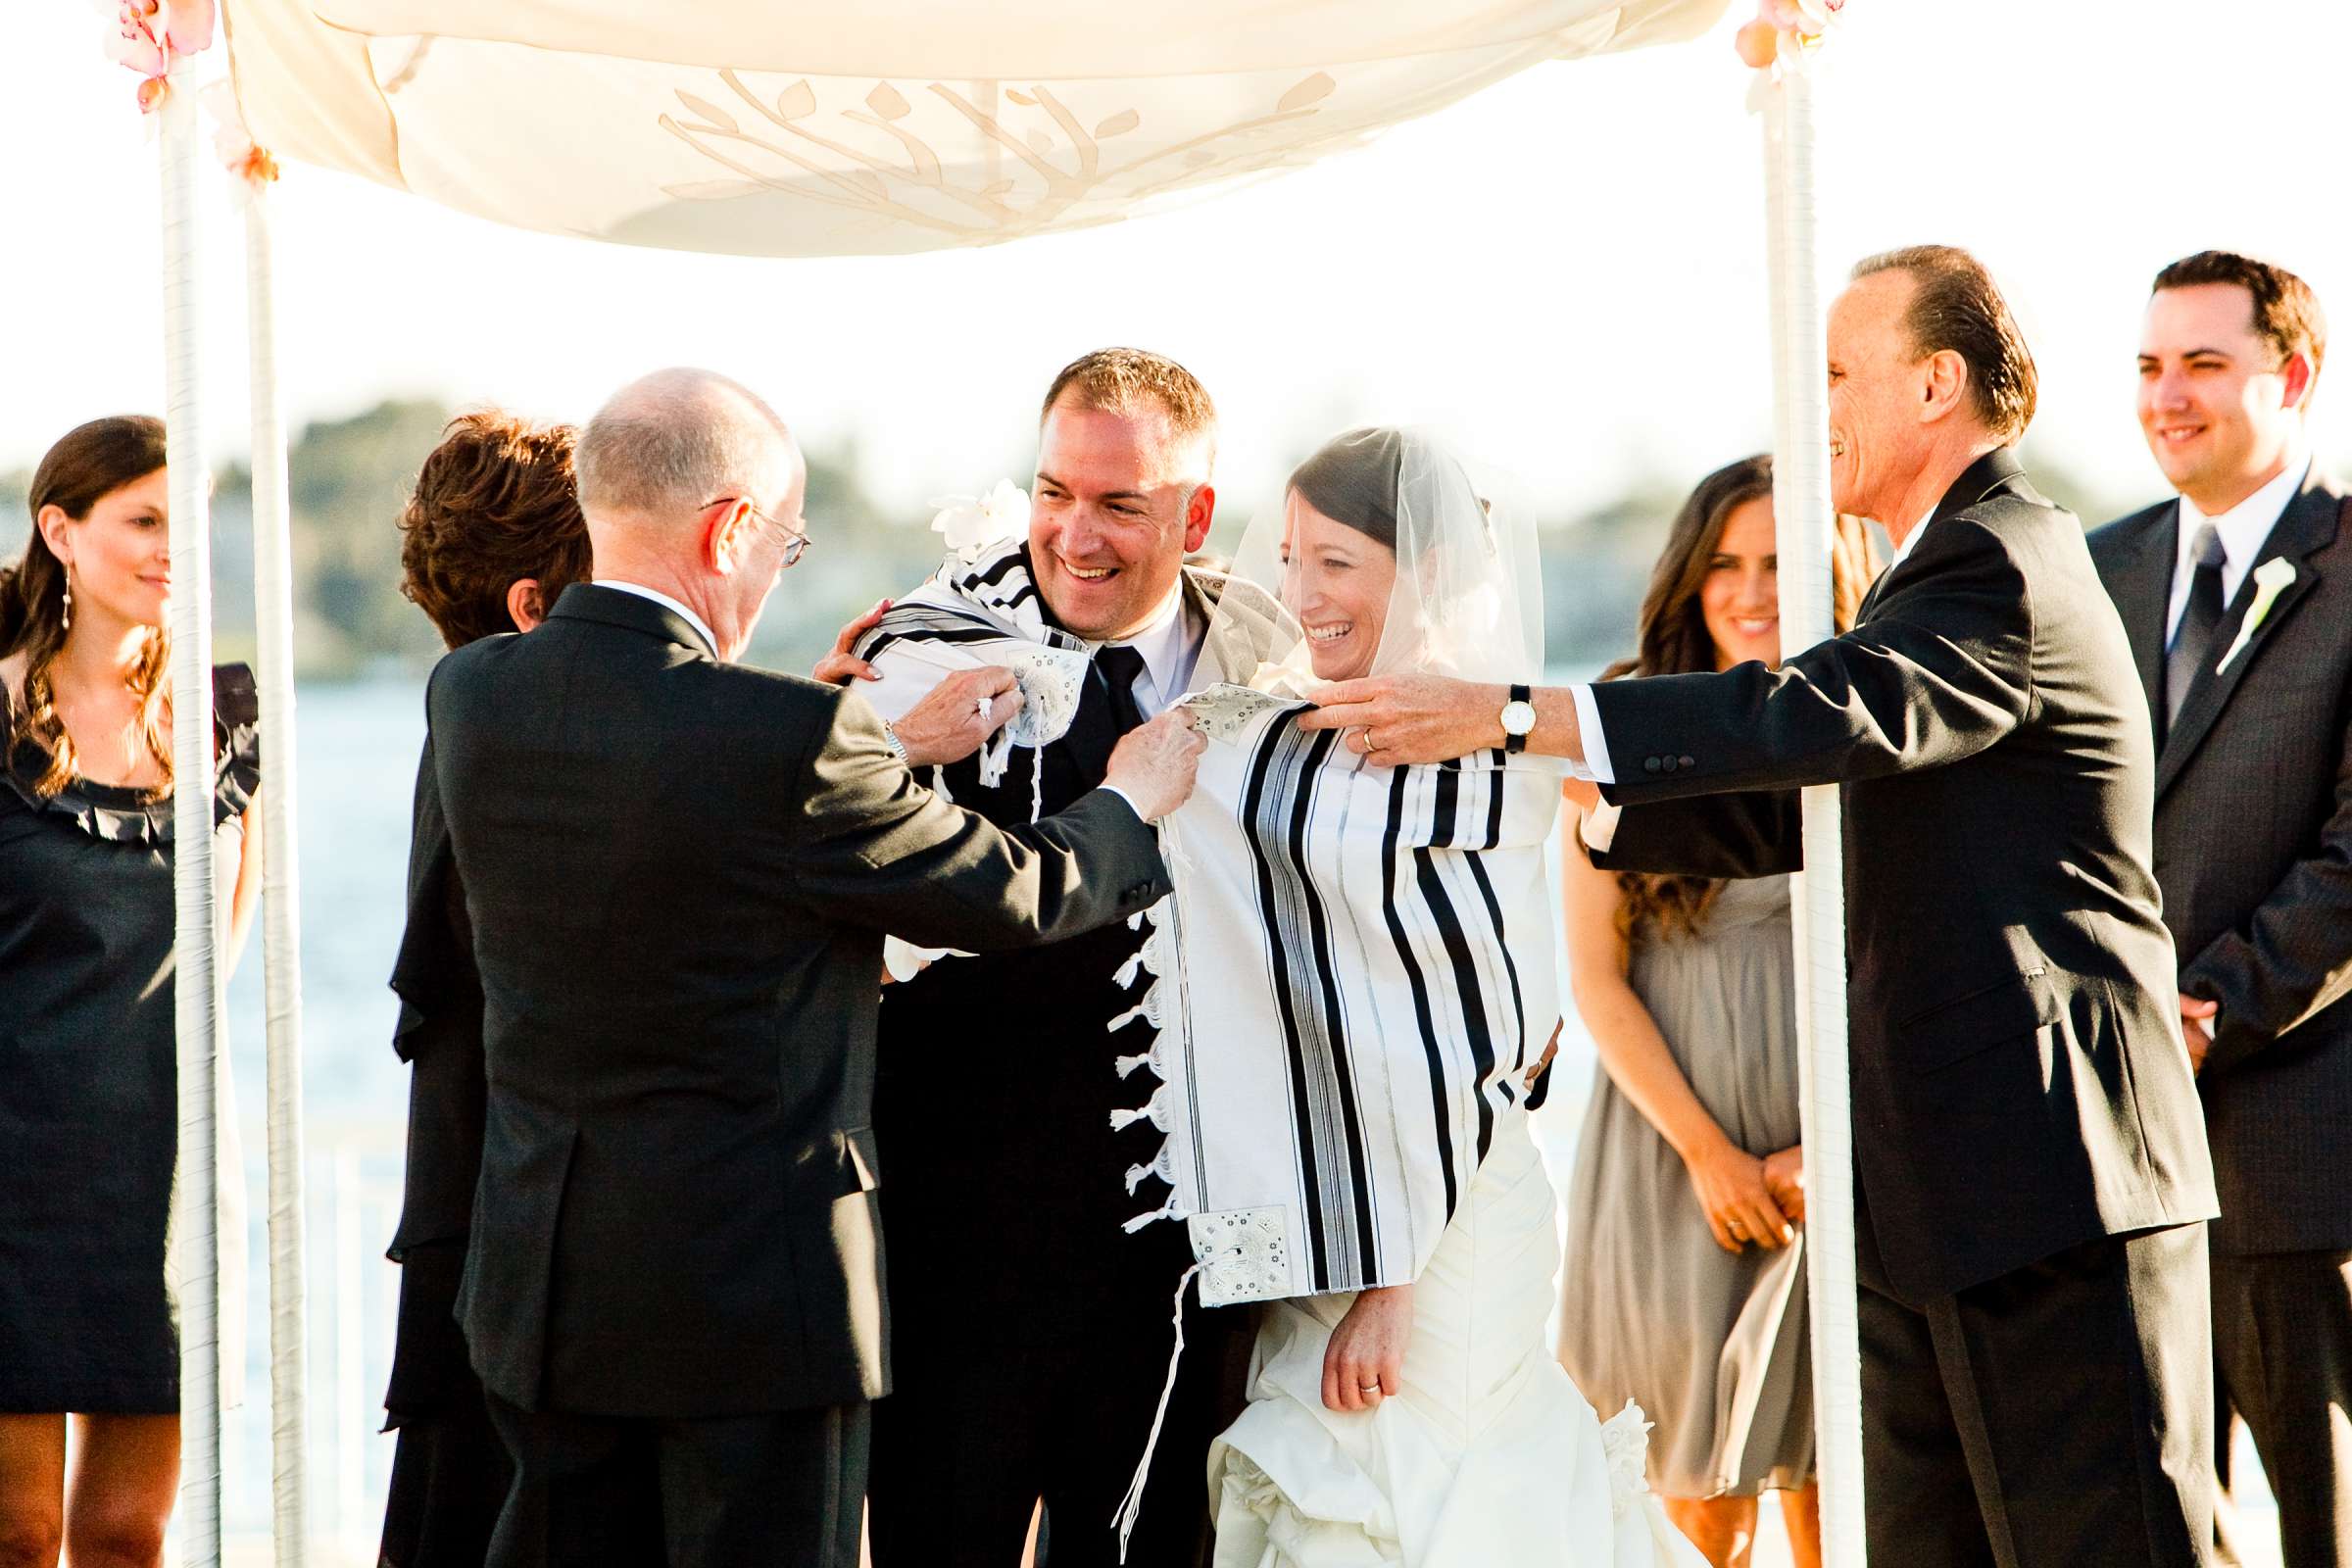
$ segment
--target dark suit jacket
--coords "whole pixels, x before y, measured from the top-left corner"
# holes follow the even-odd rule
[[[2201,673],[2158,756],[2154,864],[2180,961],[2180,989],[2221,1003],[2219,1029],[2200,1081],[2222,1200],[2214,1246],[2234,1252],[2352,1249],[2352,500],[2315,470],[2264,544],[2260,559],[2292,562],[2296,574],[2226,670]],[[2089,540],[2093,559],[2122,614],[2153,711],[2158,711],[2180,506],[2169,501],[2098,530]],[[2215,662],[2234,644],[2257,590],[2250,570],[2216,633]]]
[[[1728,672],[1604,683],[1593,692],[1625,812],[1605,863],[1617,868],[1742,877],[1797,868],[1801,852],[1793,786],[1841,786],[1854,1131],[1861,1194],[1889,1289],[1912,1300],[1958,1291],[2095,1237],[2208,1218],[2215,1211],[2210,1164],[2174,999],[2173,956],[2150,865],[2153,741],[2122,624],[2100,590],[2076,519],[2034,493],[2007,449],[1980,459],[1944,498],[1910,556],[1885,575],[1854,629],[1772,669],[1750,662]]]
[[[706,1418],[856,1401],[887,1392],[878,1153],[869,1122],[883,930],[925,944],[987,951],[1061,939],[1138,911],[1168,891],[1152,833],[1120,799],[1099,791],[1040,826],[1004,833],[914,784],[862,699],[810,681],[715,662],[680,616],[622,591],[574,584],[529,637],[490,637],[447,656],[428,686],[428,781],[448,821],[483,987],[487,1097],[482,1172],[460,1308],[473,1361],[489,1391],[519,1406],[619,1416]]]
[[[481,986],[471,951],[471,932],[451,852],[448,827],[432,778],[420,768],[411,842],[407,920],[390,983],[400,1002],[394,1048],[412,1071],[402,1214],[387,1255],[403,1265],[400,1316],[386,1403],[395,1423],[462,1398],[478,1405],[479,1389],[454,1317],[456,1265],[430,1255],[434,1250],[461,1258],[469,1229],[480,1167],[486,1090],[483,1065]]]
[[[892,1147],[893,1186],[885,1205],[895,1249],[920,1265],[893,1281],[894,1306],[932,1321],[949,1312],[1025,1345],[1075,1346],[1103,1331],[1104,1315],[1139,1298],[1162,1302],[1193,1258],[1182,1225],[1156,1224],[1128,1236],[1122,1222],[1162,1203],[1169,1190],[1157,1176],[1144,1177],[1132,1194],[1122,1177],[1132,1166],[1151,1162],[1166,1136],[1147,1119],[1113,1130],[1110,1112],[1144,1103],[1156,1080],[1146,1070],[1120,1080],[1114,1061],[1149,1050],[1154,1030],[1140,1018],[1113,1035],[1106,1025],[1140,999],[1144,979],[1122,989],[1115,976],[1143,939],[1122,923],[1036,950],[941,961],[883,994],[876,1120]],[[1021,749],[999,786],[983,787],[974,759],[945,770],[953,799],[1002,825],[1026,823],[1032,810],[1032,753]],[[1044,749],[1043,807],[1054,812],[1100,783],[1105,760],[1066,736]],[[1200,576],[1186,573],[1187,612],[1204,627],[1214,608]],[[978,1073],[941,1057],[947,1040],[967,1040],[989,1069]]]

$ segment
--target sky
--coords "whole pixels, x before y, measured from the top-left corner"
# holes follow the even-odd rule
[[[1123,341],[1173,353],[1207,383],[1223,414],[1225,494],[1262,485],[1332,428],[1368,419],[1425,422],[1569,503],[1602,500],[1636,475],[1694,479],[1765,441],[1770,401],[1759,135],[1730,39],[1739,7],[1716,31],[1690,44],[1540,68],[1306,172],[1146,220],[989,249],[887,259],[773,261],[660,253],[507,229],[341,174],[290,165],[274,198],[284,394],[294,419],[342,416],[396,394],[579,419],[623,379],[662,364],[702,363],[747,380],[814,444],[857,438],[867,482],[894,505],[982,488],[1029,460],[1036,399],[1055,368],[1084,349]],[[2352,223],[2333,185],[2352,131],[2352,7],[2337,0],[1852,0],[1824,64],[1820,225],[1825,276],[1870,251],[1931,239],[1972,246],[2001,278],[2042,368],[2041,416],[2029,446],[2107,495],[2159,494],[2132,411],[2136,326],[2149,276],[2167,260],[2209,245],[2250,250],[2293,267],[2327,298],[2352,303]],[[0,468],[25,465],[80,418],[162,404],[155,160],[125,72],[101,58],[98,16],[74,0],[17,0],[0,74],[9,236],[0,249]],[[208,445],[226,458],[245,447],[242,250],[222,178],[205,179]],[[2323,457],[2352,444],[2352,428],[2324,379],[2314,436]]]

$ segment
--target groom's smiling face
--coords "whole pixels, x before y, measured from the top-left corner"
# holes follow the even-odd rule
[[[1029,540],[1033,573],[1047,605],[1064,628],[1088,640],[1115,640],[1148,626],[1178,581],[1183,558],[1204,542],[1214,514],[1207,442],[1172,433],[1166,413],[1152,404],[1121,412],[1086,407],[1065,398],[1048,415],[1041,431]]]

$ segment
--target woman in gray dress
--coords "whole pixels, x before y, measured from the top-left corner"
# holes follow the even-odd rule
[[[1599,871],[1569,833],[1562,873],[1575,1002],[1599,1054],[1571,1191],[1559,1358],[1596,1409],[1636,1399],[1655,1422],[1648,1470],[1669,1516],[1718,1568],[1747,1563],[1763,1491],[1777,1491],[1798,1568],[1820,1564],[1801,1225],[1804,1203],[1788,878],[1727,883]],[[1608,677],[1727,669],[1745,661],[1780,662],[1771,461],[1759,456],[1705,478],[1682,509],[1642,604],[1639,656],[1610,669]],[[1841,520],[1834,593],[1839,627],[1848,625],[1870,574],[1869,546],[1857,522]],[[1571,801],[1590,807],[1591,786],[1570,786]]]

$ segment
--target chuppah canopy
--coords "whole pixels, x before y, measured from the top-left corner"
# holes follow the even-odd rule
[[[1425,0],[1406,8],[1329,0],[1139,0],[1114,10],[1079,0],[860,0],[856,10],[758,0],[704,0],[670,8],[623,0],[99,0],[120,14],[116,57],[142,74],[141,106],[162,109],[168,413],[173,447],[173,693],[184,748],[210,735],[209,565],[196,339],[193,103],[166,85],[211,41],[216,4],[225,24],[237,116],[221,150],[247,186],[264,700],[275,770],[264,797],[270,871],[272,1355],[277,1564],[305,1564],[299,1004],[293,869],[291,614],[265,192],[277,157],[342,170],[508,225],[667,249],[775,256],[888,254],[985,244],[1101,224],[1307,165],[1547,60],[1581,58],[1698,35],[1731,0]],[[1845,0],[1764,0],[1740,40],[1767,113],[1784,633],[1793,649],[1828,635],[1830,503],[1821,304],[1815,285],[1809,52]],[[1837,1568],[1864,1561],[1841,939],[1835,792],[1808,792],[1807,864],[1796,893],[1806,1070],[1811,1276],[1826,1558]],[[201,1135],[214,1115],[204,1066],[219,1054],[207,837],[194,794],[181,807],[179,1023],[183,1128]],[[218,1369],[209,1339],[218,1298],[200,1282],[183,1324],[183,1560],[209,1568],[220,1558]],[[214,1172],[204,1137],[194,1137],[178,1212],[209,1249]],[[1485,155],[1550,172],[1586,150],[1499,144]]]
[[[623,0],[231,0],[223,8],[236,93],[253,138],[278,156],[343,170],[506,224],[667,249],[777,256],[901,253],[1002,241],[1110,222],[1200,193],[1301,167],[1540,63],[1691,37],[1718,20],[1730,0],[1423,0],[1406,7],[1333,0],[1009,0],[986,6],[894,0],[819,6],[735,0],[657,7]],[[1494,156],[1554,168],[1557,153],[1496,147]]]

